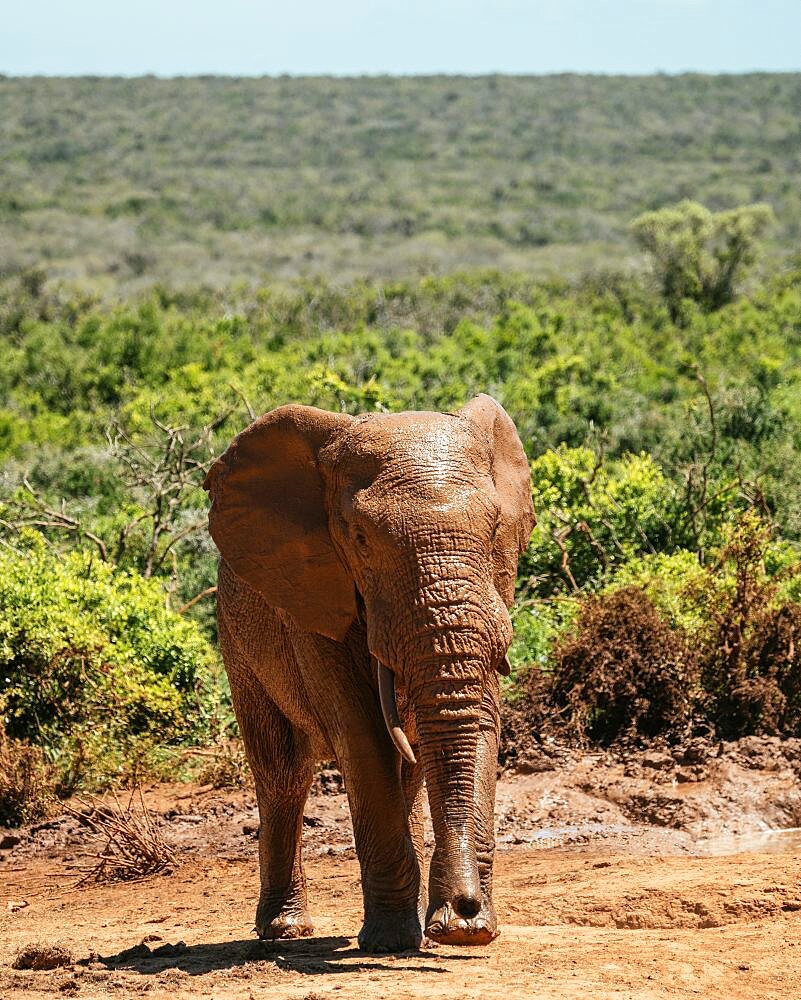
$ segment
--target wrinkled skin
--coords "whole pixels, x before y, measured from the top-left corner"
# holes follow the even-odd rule
[[[498,676],[512,635],[509,615],[518,558],[533,528],[528,465],[513,425],[503,409],[488,396],[478,396],[458,414],[415,413],[350,416],[290,405],[267,414],[239,435],[210,472],[205,485],[211,496],[210,530],[221,552],[218,593],[220,641],[236,712],[255,779],[261,822],[259,843],[261,886],[256,925],[262,938],[311,935],[300,849],[302,813],[316,760],[335,758],[345,779],[362,877],[365,916],[358,943],[367,952],[395,951],[418,947],[424,935],[447,944],[485,944],[498,934],[492,899],[493,817],[499,722]],[[417,762],[400,757],[382,714],[376,675],[395,681],[400,717]],[[426,887],[423,878],[422,801],[425,780],[436,841]]]

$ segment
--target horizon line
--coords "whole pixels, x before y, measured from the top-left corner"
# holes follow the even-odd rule
[[[635,79],[668,77],[675,78],[688,76],[707,77],[782,76],[801,74],[801,67],[786,69],[699,70],[694,69],[638,71],[569,70],[551,71],[490,71],[464,72],[427,71],[391,72],[294,72],[282,71],[258,73],[196,72],[171,74],[154,72],[114,73],[81,72],[69,73],[8,73],[0,68],[0,79],[8,80],[67,79],[117,80],[136,80],[151,79],[169,81],[188,79],[278,80],[285,79],[326,79],[349,80],[376,79],[479,79],[498,78],[521,79],[564,77],[628,78]]]

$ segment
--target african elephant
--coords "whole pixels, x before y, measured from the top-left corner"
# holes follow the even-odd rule
[[[498,934],[492,898],[493,818],[499,727],[499,672],[505,671],[517,561],[534,525],[528,462],[511,419],[494,399],[480,394],[456,414],[421,412],[351,416],[299,405],[281,406],[244,429],[212,467],[204,485],[211,495],[210,532],[220,551],[218,614],[220,643],[243,740],[255,780],[261,824],[259,839],[261,886],[255,928],[264,939],[312,934],[301,855],[302,815],[316,760],[335,759],[345,780],[361,871],[364,917],[358,945],[370,952],[418,948],[424,935],[443,944],[485,944]],[[422,810],[424,779],[436,837],[426,893],[423,881]]]

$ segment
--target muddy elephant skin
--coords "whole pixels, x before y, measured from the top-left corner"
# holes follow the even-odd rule
[[[358,941],[364,951],[396,951],[418,947],[424,935],[445,944],[487,944],[498,932],[492,899],[493,815],[499,724],[499,676],[512,635],[509,615],[519,553],[526,547],[534,523],[528,463],[511,419],[493,398],[481,394],[455,415],[423,412],[351,416],[298,405],[284,406],[266,414],[241,433],[212,468],[204,484],[211,496],[210,531],[221,553],[218,594],[219,636],[236,712],[255,781],[261,823],[259,843],[261,886],[255,927],[264,939],[312,934],[301,856],[302,813],[316,761],[334,758],[345,779],[361,871],[365,918]],[[422,807],[426,788],[436,838],[426,886],[423,882]]]

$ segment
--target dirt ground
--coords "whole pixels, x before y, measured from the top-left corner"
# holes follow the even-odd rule
[[[21,831],[0,831],[0,998],[58,995],[247,998],[530,998],[797,998],[801,989],[801,833],[801,745],[752,739],[720,748],[701,744],[644,753],[584,755],[547,747],[517,764],[526,772],[502,777],[498,787],[496,897],[502,934],[488,947],[455,949],[439,946],[397,956],[365,956],[355,946],[361,911],[358,865],[353,850],[346,801],[337,774],[324,772],[308,809],[303,834],[316,938],[270,944],[258,942],[251,931],[257,891],[255,804],[251,793],[194,786],[156,786],[146,790],[146,800],[181,859],[172,874],[130,883],[75,886],[81,871],[102,849],[103,841],[69,814]],[[65,965],[48,971],[14,970],[11,963],[22,947],[36,942],[63,945]]]

